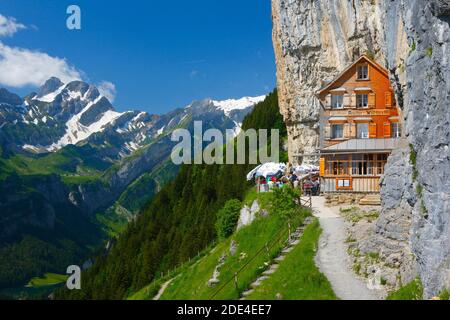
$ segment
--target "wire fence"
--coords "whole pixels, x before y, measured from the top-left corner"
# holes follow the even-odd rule
[[[229,279],[210,296],[209,300],[213,300],[220,293],[229,285],[234,282],[235,289],[238,290],[238,285],[239,275],[249,267],[253,261],[264,254],[270,255],[271,250],[274,249],[277,244],[284,243],[291,239],[292,230],[292,226],[291,221],[287,221],[287,227],[281,230],[272,238],[273,240],[267,243],[258,250],[251,258],[247,260],[245,264],[240,267]],[[299,220],[299,225],[303,224],[303,220]],[[298,218],[300,219],[300,215]]]

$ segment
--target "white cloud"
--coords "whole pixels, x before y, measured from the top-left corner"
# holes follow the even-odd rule
[[[116,94],[116,88],[114,84],[108,81],[103,81],[98,85],[98,89],[100,93],[108,99],[111,103],[115,100]]]
[[[26,49],[7,46],[0,42],[0,84],[6,85],[12,87],[22,87],[28,85],[38,86],[42,85],[45,81],[51,77],[57,77],[65,83],[75,80],[82,79],[80,71],[68,64],[66,60],[61,58],[51,56],[46,53]]]
[[[6,37],[11,36],[17,32],[22,29],[26,29],[26,26],[18,22],[15,18],[11,17],[6,17],[0,14],[0,37]]]

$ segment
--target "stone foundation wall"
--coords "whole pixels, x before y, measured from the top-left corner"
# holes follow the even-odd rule
[[[359,204],[360,200],[366,196],[367,196],[367,193],[327,193],[325,194],[324,195],[325,199],[328,206],[344,205],[355,205]]]

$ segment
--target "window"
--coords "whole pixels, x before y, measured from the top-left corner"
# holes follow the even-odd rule
[[[343,137],[343,133],[344,129],[342,124],[336,124],[338,125],[333,125],[331,126],[332,130],[332,139],[342,139]]]
[[[357,138],[360,139],[368,139],[369,137],[369,124],[367,123],[358,123],[357,126]]]
[[[361,65],[357,67],[357,79],[360,80],[368,80],[368,65]]]
[[[400,138],[401,136],[401,127],[400,123],[392,123],[391,126],[391,137],[394,138]]]
[[[350,185],[350,180],[348,179],[339,179],[338,182],[338,187],[341,188],[348,188],[352,185]]]
[[[336,180],[336,189],[339,190],[352,190],[352,178],[345,179],[339,178],[337,179]]]
[[[360,108],[367,108],[368,106],[368,94],[357,94],[356,97],[357,107]]]
[[[331,107],[334,109],[342,109],[343,107],[343,95],[332,95],[331,98]]]

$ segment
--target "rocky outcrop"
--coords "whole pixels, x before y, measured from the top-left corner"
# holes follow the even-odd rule
[[[415,0],[411,1],[363,0],[346,1],[334,0],[321,1],[285,0],[273,0],[273,36],[277,65],[277,77],[281,112],[288,126],[290,160],[294,161],[294,154],[313,153],[318,143],[318,127],[319,105],[314,96],[315,91],[333,78],[348,64],[364,53],[368,53],[389,69],[391,81],[404,121],[405,133],[402,147],[394,153],[389,160],[383,182],[382,195],[383,208],[376,229],[377,237],[372,240],[388,260],[400,257],[401,274],[406,281],[417,267],[424,285],[426,298],[433,296],[445,287],[450,288],[450,152],[449,148],[450,138],[450,80],[449,76],[450,6],[447,0]],[[310,161],[311,157],[299,160]]]
[[[403,146],[393,152],[389,159],[386,168],[386,173],[382,183],[381,195],[382,199],[382,213],[376,223],[375,232],[375,236],[368,240],[372,243],[372,247],[377,248],[381,251],[381,257],[389,267],[398,269],[397,278],[402,285],[411,282],[417,275],[417,267],[413,253],[412,255],[410,240],[412,233],[412,217],[411,212],[417,201],[414,188],[411,183],[413,172],[413,168],[409,161],[409,148],[404,142]]]
[[[374,222],[371,212],[367,213],[368,219],[357,217],[357,219],[350,217],[349,233],[352,240],[351,251],[354,259],[355,267],[359,274],[366,276],[369,284],[373,287],[383,286],[391,290],[414,280],[418,275],[418,268],[415,255],[413,254],[410,240],[412,235],[412,210],[417,201],[414,188],[410,182],[413,174],[413,168],[409,161],[409,147],[405,140],[402,147],[394,151],[388,161],[385,177],[382,181],[382,211],[378,219]]]
[[[237,230],[241,230],[240,229],[253,223],[253,222],[256,218],[258,213],[260,213],[260,207],[258,203],[259,202],[255,200],[250,208],[246,205],[241,209],[239,219],[238,218]]]

